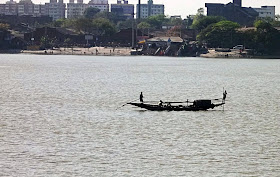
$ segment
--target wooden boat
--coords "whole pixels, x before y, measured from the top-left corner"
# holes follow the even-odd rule
[[[222,99],[215,99],[213,100],[195,100],[192,102],[187,101],[185,102],[162,102],[158,104],[152,104],[151,102],[135,103],[131,102],[126,104],[128,104],[131,105],[145,109],[152,111],[201,111],[215,108],[216,107],[221,106],[225,104],[225,100],[223,98],[222,101],[219,103],[213,103],[213,101],[217,101]]]

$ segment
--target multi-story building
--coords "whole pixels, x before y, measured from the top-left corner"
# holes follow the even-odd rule
[[[111,4],[111,12],[115,13],[120,16],[123,16],[125,20],[126,19],[133,19],[134,17],[134,4],[128,4],[128,0],[123,0],[123,2],[122,4],[122,0],[117,0],[117,4]]]
[[[261,6],[261,8],[254,8],[254,10],[255,10],[259,13],[259,17],[264,18],[269,17],[273,19],[275,19],[275,6]]]
[[[206,3],[205,5],[207,8],[207,16],[222,16],[226,18],[228,20],[233,21],[245,26],[251,26],[255,23],[254,22],[258,16],[259,15],[257,11],[254,9],[250,7],[242,7],[242,0],[233,0],[233,3],[224,4],[216,3]]]
[[[45,5],[38,4],[34,4],[33,9],[34,7],[33,16],[39,17],[37,16],[43,16],[47,15],[45,7]]]
[[[141,4],[140,7],[140,13],[139,10],[139,4],[137,4],[137,17],[139,17],[139,12],[140,14],[140,18],[146,18],[150,16],[159,15],[164,15],[164,5],[162,4],[153,4],[153,0],[148,0],[148,3],[146,4]]]
[[[0,14],[11,15],[17,15],[17,3],[15,1],[11,0],[9,2],[8,0],[5,4],[1,4],[0,7]]]
[[[30,0],[20,0],[19,3],[14,2],[16,1],[11,0],[7,2],[5,3],[7,4],[0,4],[0,14],[9,15],[16,15],[20,16],[24,15],[37,16],[42,16],[47,15],[45,9],[45,5],[37,4],[32,4],[34,3]]]
[[[82,16],[84,12],[88,7],[88,5],[83,3],[83,2],[84,1],[80,0],[76,3],[74,3],[74,0],[70,0],[68,4],[67,5],[67,18],[76,18]]]
[[[0,4],[0,14],[5,14],[5,4]]]
[[[51,17],[52,17],[54,21],[56,20],[65,18],[65,14],[66,6],[63,2],[63,0],[50,0],[50,3],[45,3],[46,8],[45,6],[46,14]]]
[[[76,18],[82,16],[87,8],[91,7],[99,9],[101,12],[105,11],[109,11],[109,7],[108,0],[91,0],[88,4],[84,4],[83,1],[84,0],[77,0],[77,3],[74,2],[74,0],[70,0],[68,4],[67,5],[67,18]]]
[[[20,0],[18,4],[17,5],[18,10],[17,11],[18,15],[33,15],[34,10],[32,9],[34,9],[34,5],[31,0]]]
[[[101,12],[106,11],[108,12],[109,11],[109,7],[108,0],[92,0],[88,3],[88,7],[93,7],[99,9],[100,9]]]

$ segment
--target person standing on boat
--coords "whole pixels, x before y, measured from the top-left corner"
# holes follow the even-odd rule
[[[223,101],[224,103],[227,95],[226,89],[223,94]]]
[[[140,96],[140,102],[143,103],[143,97],[144,99],[143,94],[141,91]]]

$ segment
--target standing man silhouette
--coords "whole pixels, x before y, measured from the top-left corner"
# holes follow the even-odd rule
[[[224,103],[227,95],[226,89],[223,94],[223,101]]]
[[[140,102],[143,103],[143,97],[144,99],[143,94],[141,91],[140,96]]]

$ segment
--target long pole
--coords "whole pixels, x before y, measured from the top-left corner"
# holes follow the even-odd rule
[[[223,98],[223,103],[226,103],[225,102],[225,101]],[[223,88],[223,95],[224,93],[224,86]],[[223,105],[223,112],[224,110],[224,104]],[[224,98],[224,94],[223,97]]]
[[[123,107],[128,104],[128,103],[123,104],[121,107],[120,107],[115,110],[117,110]],[[133,100],[129,102],[130,103],[131,103],[138,100],[138,99],[134,100]]]

